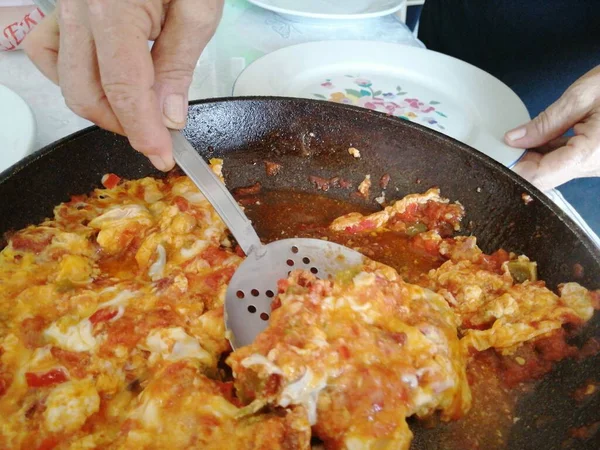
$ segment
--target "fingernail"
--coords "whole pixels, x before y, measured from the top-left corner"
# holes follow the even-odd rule
[[[158,155],[149,155],[148,157],[151,163],[158,169],[162,171],[167,171],[169,167],[168,163],[160,156]]]
[[[523,127],[507,132],[506,135],[507,139],[514,142],[522,138],[526,135],[526,131],[527,132],[525,127]]]
[[[175,125],[183,125],[185,122],[187,114],[187,106],[185,102],[184,96],[180,94],[169,94],[165,99],[163,106],[163,113],[166,118]]]

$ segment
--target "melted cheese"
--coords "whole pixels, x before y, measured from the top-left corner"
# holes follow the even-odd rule
[[[193,243],[190,247],[186,248],[182,248],[180,251],[181,257],[184,259],[190,259],[198,255],[210,245],[204,240],[198,240]]]
[[[125,289],[119,293],[110,300],[104,302],[100,305],[104,308],[112,306],[126,306],[130,300],[136,296],[136,293]],[[110,291],[106,289],[106,292],[113,292],[117,289],[111,289]]]
[[[93,380],[89,379],[69,381],[59,385],[51,391],[46,400],[46,409],[44,412],[44,421],[47,430],[54,433],[63,432],[72,432],[78,430],[85,422],[89,416],[99,410],[100,402],[100,398],[94,386]]]
[[[167,255],[164,246],[159,244],[156,249],[157,253],[157,257],[155,262],[151,265],[148,271],[149,277],[154,281],[155,281],[163,277],[164,269],[166,265],[167,259]]]
[[[143,395],[141,405],[137,409],[132,417],[133,417],[141,421],[144,426],[150,428],[161,428],[163,425],[162,418],[160,412],[160,401],[149,395]]]
[[[301,405],[306,408],[308,415],[309,422],[311,426],[317,424],[317,403],[320,392],[327,386],[325,378],[321,377],[316,377],[310,368],[308,367],[300,379],[285,386],[279,397],[278,404],[283,407],[291,405]]]
[[[275,374],[279,375],[283,375],[283,371],[275,364],[264,356],[260,354],[255,353],[245,358],[241,361],[241,365],[246,368],[251,367],[257,366],[261,367],[265,370],[268,375]]]
[[[89,222],[89,226],[93,228],[105,229],[112,226],[116,226],[131,221],[138,221],[142,223],[151,224],[152,222],[152,218],[147,208],[139,204],[128,204],[130,205],[116,206],[110,208],[101,215]]]
[[[77,284],[81,285],[90,283],[92,279],[93,268],[92,263],[89,259],[78,255],[66,255],[60,262],[56,279],[57,283],[61,284],[68,283]]]
[[[591,319],[594,313],[594,308],[588,290],[576,283],[571,282],[565,284],[560,287],[560,299],[568,308],[572,309],[579,318],[585,321]]]
[[[44,372],[55,367],[56,366],[56,362],[51,353],[51,346],[45,346],[35,349],[29,360],[25,366],[25,371],[30,372]]]
[[[51,325],[44,333],[47,339],[55,345],[65,350],[76,352],[92,351],[96,346],[97,342],[92,332],[93,327],[91,323],[87,318],[73,325],[66,325],[56,322]]]
[[[367,287],[374,284],[376,279],[375,273],[361,272],[360,273],[353,277],[353,282],[356,287]]]
[[[209,365],[212,361],[212,356],[200,346],[198,340],[187,334],[182,327],[154,330],[147,336],[145,348],[168,361],[176,361],[187,358],[196,359]]]

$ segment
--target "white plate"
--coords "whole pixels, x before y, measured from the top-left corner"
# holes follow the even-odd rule
[[[356,105],[388,113],[423,125],[443,133],[475,148],[508,167],[513,166],[525,152],[504,144],[503,137],[505,132],[529,120],[529,115],[523,103],[513,91],[493,76],[473,66],[454,58],[427,50],[398,44],[366,41],[328,41],[301,44],[280,49],[257,60],[246,68],[235,82],[233,96],[284,96],[317,99]]]
[[[24,100],[5,86],[0,85],[0,172],[11,166],[30,153],[33,149],[35,138],[35,120],[32,111]]]
[[[251,3],[262,8],[275,12],[292,20],[304,19],[349,20],[365,19],[379,17],[395,13],[401,8],[405,0],[247,0]]]

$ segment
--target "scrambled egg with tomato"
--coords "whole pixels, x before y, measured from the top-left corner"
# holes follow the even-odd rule
[[[342,273],[336,280],[319,280],[309,273],[298,270],[280,284],[279,304],[272,314],[269,326],[253,343],[234,352],[228,360],[234,372],[235,384],[242,400],[281,406],[300,405],[306,409],[315,434],[330,448],[367,449],[406,449],[413,438],[405,419],[410,416],[426,417],[439,409],[444,419],[458,419],[470,408],[471,396],[466,377],[466,354],[462,350],[456,333],[457,319],[443,297],[429,290],[403,282],[393,269],[377,263],[370,262],[351,273]]]
[[[329,449],[408,449],[412,436],[405,419],[413,415],[422,418],[439,412],[444,420],[456,420],[468,411],[472,399],[465,371],[470,353],[490,349],[510,353],[526,342],[547,336],[569,323],[582,323],[591,317],[599,295],[571,282],[562,286],[558,296],[537,280],[535,262],[503,252],[485,256],[472,238],[451,238],[464,213],[462,206],[442,198],[437,190],[411,195],[368,217],[355,213],[336,219],[330,229],[351,234],[392,230],[413,236],[424,250],[445,259],[440,267],[422,275],[418,285],[404,282],[394,269],[372,261],[332,280],[319,280],[309,273],[295,272],[280,283],[270,324],[252,345],[232,352],[224,335],[223,304],[227,283],[244,257],[215,211],[187,177],[171,175],[166,178],[125,181],[110,173],[102,179],[105,188],[56,206],[53,218],[11,234],[0,256],[0,448],[43,449],[133,448],[270,449],[308,449],[317,437]],[[221,160],[213,160],[213,170],[220,176]]]
[[[218,366],[220,356],[231,349],[224,336],[223,301],[227,283],[242,258],[234,249],[226,228],[210,205],[186,176],[118,182],[112,175],[112,187],[96,190],[89,196],[78,196],[55,208],[54,218],[12,234],[0,256],[0,448],[179,448],[193,446],[200,448],[237,448],[242,439],[246,448],[277,448],[277,442],[297,441],[299,447],[306,448],[310,434],[300,411],[287,410],[256,415],[249,419],[239,414],[240,407]],[[213,429],[220,430],[209,439]]]
[[[579,325],[589,320],[594,313],[594,305],[599,305],[600,295],[599,291],[589,291],[576,283],[566,283],[559,286],[559,296],[548,289],[543,281],[537,279],[537,264],[524,255],[519,256],[500,250],[488,256],[477,246],[475,237],[451,236],[453,231],[460,231],[460,221],[464,215],[464,208],[457,202],[453,204],[441,197],[439,189],[433,188],[422,194],[411,194],[380,211],[366,216],[359,213],[350,213],[335,220],[330,226],[331,230],[354,233],[382,232],[399,230],[414,236],[417,243],[427,252],[439,255],[446,260],[440,266],[421,276],[417,284],[435,291],[443,297],[456,315],[461,343],[466,351],[483,351],[492,348],[506,355],[512,354],[524,343],[552,335],[568,324]]]

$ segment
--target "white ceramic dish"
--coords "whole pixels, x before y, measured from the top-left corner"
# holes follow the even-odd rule
[[[279,14],[291,20],[355,20],[379,17],[395,13],[401,8],[405,0],[247,0],[252,4]]]
[[[503,137],[506,131],[528,121],[530,117],[524,104],[510,88],[489,74],[460,60],[428,50],[396,44],[366,41],[329,41],[302,44],[281,49],[259,59],[247,67],[237,80],[232,91],[234,96],[270,95],[318,99],[356,105],[383,112],[415,122],[443,133],[475,148],[508,167],[513,166],[525,152],[504,144]]]
[[[0,172],[13,165],[32,151],[34,146],[36,125],[32,111],[24,100],[6,86],[0,85]]]

